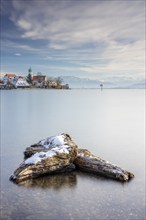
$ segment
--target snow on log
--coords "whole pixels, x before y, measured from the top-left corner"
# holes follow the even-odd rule
[[[24,160],[24,161],[14,173],[9,179],[17,183],[21,182],[27,179],[40,177],[38,176],[49,174],[62,172],[71,171],[75,169],[75,165],[73,163],[74,160],[77,156],[77,146],[70,136],[66,134],[61,134],[63,135],[55,136],[51,137],[41,141],[38,144],[31,146],[24,152],[26,158],[26,154],[28,158]],[[41,147],[41,152],[40,150]]]
[[[99,175],[103,175],[107,177],[116,179],[123,182],[130,180],[130,179],[135,176],[131,173],[94,155],[86,149],[79,149],[76,144],[68,134],[63,133],[63,134],[56,136],[52,136],[42,140],[35,144],[27,148],[24,152],[24,160],[22,164],[16,169],[14,173],[10,178],[13,182],[19,183],[24,181],[28,179],[33,179],[43,175],[51,174],[55,173],[70,172],[77,168],[86,172],[94,173]]]

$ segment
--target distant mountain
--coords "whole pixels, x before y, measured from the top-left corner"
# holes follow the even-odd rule
[[[128,87],[131,88],[135,89],[133,88],[138,89],[146,89],[146,79],[144,80],[140,80],[139,82],[135,83],[134,83],[130,86]]]
[[[64,77],[60,77],[62,78],[64,83],[67,84],[69,84],[70,88],[96,88],[100,85],[100,81],[88,79],[89,78],[82,78],[71,76],[62,76]]]
[[[60,77],[62,78],[64,83],[67,84],[69,84],[70,88],[97,88],[95,89],[100,88],[100,84],[103,84],[102,82],[98,80],[94,80],[87,78],[82,78],[71,76],[64,76]],[[112,83],[105,83],[104,82],[104,87],[109,88],[114,87],[114,84]]]
[[[107,81],[103,82],[99,80],[95,80],[87,78],[82,78],[71,76],[61,76],[62,79],[64,84],[69,84],[69,87],[72,88],[81,88],[79,89],[86,88],[96,88],[96,89],[100,88],[100,84],[103,84],[103,88],[135,88],[142,89],[146,88],[146,82],[145,80],[133,81],[130,79],[125,80],[120,78],[115,78],[107,79]]]

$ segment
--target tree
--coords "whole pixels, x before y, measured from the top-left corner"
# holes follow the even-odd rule
[[[27,78],[26,79],[29,84],[32,84],[32,77],[31,73],[28,73]]]
[[[53,80],[51,77],[47,77],[46,83],[46,87],[49,88],[51,88]]]
[[[63,81],[64,80],[60,77],[57,77],[55,80],[57,84],[57,87],[60,87]]]

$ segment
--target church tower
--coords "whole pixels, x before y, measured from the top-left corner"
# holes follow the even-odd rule
[[[33,73],[31,67],[28,69],[28,74],[27,79],[28,83],[32,84],[33,78]]]
[[[32,77],[33,75],[33,73],[31,67],[28,69],[28,75],[29,73]]]
[[[31,67],[28,69],[28,74],[31,78],[32,80],[33,78],[33,73]]]

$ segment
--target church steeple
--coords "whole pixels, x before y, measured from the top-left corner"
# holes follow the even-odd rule
[[[31,67],[28,69],[28,73],[32,75],[32,71]]]
[[[31,67],[28,69],[27,82],[31,84],[32,84],[33,77],[33,73]]]

